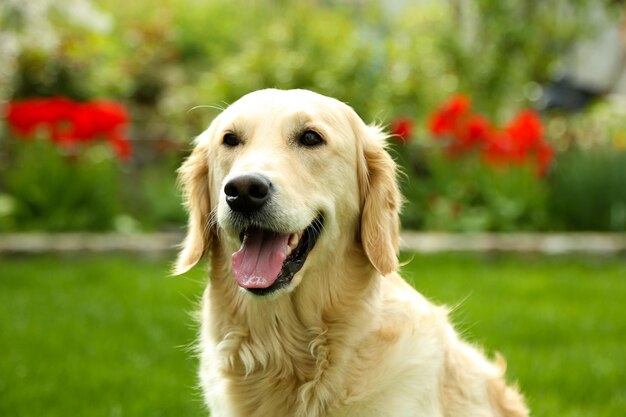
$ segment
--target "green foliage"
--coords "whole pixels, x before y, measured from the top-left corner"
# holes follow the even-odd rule
[[[539,1],[529,0],[515,1],[479,0],[472,2],[453,0],[451,10],[454,21],[451,30],[439,33],[438,51],[450,65],[450,72],[458,81],[458,88],[470,94],[489,116],[504,119],[522,103],[538,100],[537,92],[540,84],[555,76],[555,65],[575,41],[591,34],[598,29],[589,15],[592,11],[597,12],[608,6],[609,1],[599,2],[591,0],[557,0]],[[617,19],[620,13],[608,12]]]
[[[137,178],[138,182],[137,187],[138,195],[128,197],[127,201],[133,201],[137,207],[129,207],[134,218],[138,220],[144,229],[153,230],[161,230],[168,229],[180,230],[182,225],[186,224],[187,216],[182,204],[182,197],[176,183],[176,166],[164,162],[162,166],[145,168],[141,171],[141,175]],[[172,168],[166,170],[168,166]]]
[[[260,88],[308,88],[350,103],[366,121],[385,125],[399,115],[409,116],[420,125],[435,106],[458,90],[470,95],[479,109],[497,123],[538,98],[539,85],[551,77],[557,61],[574,41],[596,30],[588,10],[606,7],[590,0],[503,1],[491,0],[406,3],[399,9],[384,2],[279,2],[260,0],[244,5],[230,1],[162,0],[158,5],[146,0],[78,0],[89,11],[81,21],[79,13],[64,13],[63,5],[52,2],[40,10],[27,2],[15,2],[0,10],[0,20],[21,23],[0,29],[30,41],[20,42],[17,57],[3,61],[1,73],[13,75],[10,90],[14,98],[61,95],[77,99],[108,98],[124,102],[134,118],[131,134],[136,144],[151,144],[161,140],[180,145],[171,147],[176,163],[191,139],[205,129],[219,110],[244,94]],[[417,147],[397,153],[409,180],[403,184],[408,199],[404,213],[405,227],[460,231],[565,228],[581,228],[581,221],[562,215],[564,208],[585,206],[572,203],[584,193],[573,189],[575,183],[587,187],[582,180],[568,181],[567,176],[577,174],[560,163],[549,185],[558,184],[555,196],[545,196],[552,191],[525,170],[494,172],[476,162],[460,163],[438,157],[434,151]],[[68,158],[29,155],[40,172],[25,173],[23,167],[3,173],[0,183],[14,188],[0,196],[0,230],[111,229],[121,213],[142,222],[136,227],[162,228],[185,219],[173,183],[175,166],[154,147],[142,145],[138,159],[122,172],[112,162],[86,156],[66,170],[81,197],[65,196],[64,204],[55,209],[56,200],[20,193],[13,184],[49,176],[51,171],[64,171],[59,164]],[[613,207],[607,230],[620,230],[621,196]],[[46,47],[26,36],[32,28],[46,28]],[[22,159],[9,146],[0,151],[13,165]],[[563,121],[566,125],[584,124],[586,114]],[[88,181],[102,183],[101,191],[88,190]],[[13,18],[37,12],[38,20],[23,20]],[[595,130],[582,134],[583,139],[600,137]],[[42,213],[57,213],[55,219],[41,220]],[[596,177],[623,175],[621,171]],[[550,198],[550,217],[545,201]],[[560,208],[556,201],[569,201]]]
[[[80,154],[63,154],[51,142],[40,140],[33,140],[25,142],[12,142],[10,154],[12,158],[5,167],[8,174],[2,179],[3,198],[9,202],[10,208],[0,215],[0,230],[35,230],[58,231],[87,230],[109,230],[113,228],[115,217],[121,213],[119,194],[120,190],[120,173],[119,164],[106,146],[95,146]]]
[[[546,210],[547,186],[529,166],[513,166],[499,169],[485,165],[477,155],[467,155],[454,158],[444,155],[438,147],[420,147],[415,145],[408,148],[397,148],[395,152],[407,171],[401,178],[401,184],[407,201],[402,212],[403,226],[407,228],[459,232],[533,230],[542,230],[546,228],[548,220]]]
[[[587,151],[573,150],[559,155],[555,168],[549,177],[550,187],[549,209],[556,227],[574,230],[626,231],[626,152],[620,152],[613,150],[604,149]]]
[[[180,158],[163,158],[158,165],[149,166],[140,170],[134,170],[116,159],[106,144],[91,145],[72,150],[59,148],[50,142],[42,140],[18,141],[12,138],[5,151],[12,159],[2,168],[11,173],[0,180],[0,232],[15,231],[110,231],[135,232],[139,230],[178,229],[186,222],[186,214],[181,203],[182,199],[176,184],[176,169],[181,162]]]
[[[374,50],[359,33],[359,26],[348,11],[328,6],[316,6],[309,4],[293,3],[273,10],[253,8],[255,15],[254,23],[236,33],[235,45],[219,59],[209,56],[205,57],[204,71],[197,69],[197,82],[193,85],[200,103],[217,104],[230,103],[247,93],[254,90],[271,87],[278,88],[308,88],[348,101],[356,107],[364,108],[365,96],[372,97],[371,92],[363,91],[363,85],[374,87],[382,74],[374,56]],[[247,21],[246,14],[244,10],[242,20]]]
[[[261,88],[309,88],[348,102],[367,120],[387,121],[397,114],[407,114],[418,118],[453,91],[460,90],[469,93],[490,116],[501,118],[518,109],[521,103],[537,99],[538,84],[547,80],[557,59],[576,38],[592,30],[591,23],[579,17],[578,12],[586,11],[587,2],[567,1],[570,13],[553,12],[562,1],[507,3],[485,0],[473,6],[461,6],[463,14],[454,8],[456,2],[408,5],[397,11],[376,2],[366,6],[340,6],[330,3],[283,3],[280,8],[262,0],[243,11],[239,6],[219,1],[206,4],[198,15],[191,15],[193,9],[179,9],[174,21],[190,30],[180,30],[176,39],[179,49],[186,51],[183,56],[193,58],[192,75],[196,97],[203,103],[212,104],[230,103],[246,93]],[[207,41],[201,34],[206,25],[214,28],[215,43]],[[237,14],[238,20],[221,19],[227,14]]]

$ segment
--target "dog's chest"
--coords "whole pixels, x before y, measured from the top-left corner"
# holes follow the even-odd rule
[[[319,348],[311,351],[310,344],[304,337],[294,338],[294,334],[285,335],[278,331],[272,335],[254,333],[244,327],[234,327],[223,333],[223,338],[215,343],[204,344],[201,357],[202,369],[201,374],[207,400],[212,410],[229,410],[222,413],[213,411],[212,416],[290,416],[297,415],[298,402],[302,388],[315,378],[319,353],[324,350]]]
[[[300,384],[297,379],[289,376],[280,377],[270,372],[258,372],[252,375],[244,376],[239,375],[227,377],[225,383],[229,386],[228,393],[232,407],[235,411],[234,416],[244,416],[257,417],[274,415],[287,416],[295,416],[297,394]]]

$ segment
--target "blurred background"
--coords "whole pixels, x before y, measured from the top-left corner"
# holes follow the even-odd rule
[[[400,181],[406,201],[401,218],[406,232],[449,232],[459,240],[480,233],[525,233],[531,237],[558,232],[593,245],[586,232],[616,240],[626,233],[626,2],[618,0],[451,0],[335,1],[117,0],[4,0],[0,1],[0,248],[0,350],[0,415],[7,416],[160,416],[205,415],[196,387],[192,312],[207,277],[200,268],[184,278],[167,277],[172,254],[141,256],[125,253],[123,241],[141,233],[143,246],[171,231],[177,241],[186,221],[174,172],[191,149],[191,140],[205,129],[221,108],[250,91],[269,87],[310,89],[348,102],[365,121],[384,125],[390,133],[390,151],[402,170]],[[520,383],[536,416],[617,416],[626,413],[626,309],[626,268],[622,253],[565,255],[472,253],[416,254],[407,246],[405,274],[420,291],[440,302],[459,306],[453,317],[466,336],[485,345],[488,352],[499,350],[509,359],[511,379]],[[97,233],[117,236],[118,253],[101,253],[96,245],[61,256],[48,253],[26,256],[11,244],[44,235],[50,253],[67,243],[68,231],[74,240]]]
[[[1,31],[0,95],[5,113],[1,132],[0,231],[125,231],[178,230],[185,220],[172,173],[189,150],[191,139],[205,129],[218,110],[248,92],[267,87],[312,89],[350,103],[365,121],[379,123],[395,134],[392,152],[404,168],[403,186],[407,200],[402,223],[412,229],[456,231],[563,230],[626,231],[626,27],[623,2],[553,0],[540,2],[464,1],[398,1],[390,2],[322,1],[293,2],[159,1],[31,1],[5,0],[0,7]]]

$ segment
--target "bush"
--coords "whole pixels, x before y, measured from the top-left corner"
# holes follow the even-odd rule
[[[176,169],[182,161],[178,158],[171,158],[160,165],[147,167],[141,170],[137,179],[136,189],[128,191],[134,194],[126,197],[127,208],[132,214],[132,218],[137,219],[144,230],[163,230],[167,229],[180,230],[186,224],[187,216],[182,204],[182,197],[176,183]],[[134,202],[134,207],[127,203]]]
[[[548,204],[549,211],[555,228],[569,230],[626,231],[626,153],[608,149],[587,151],[571,150],[558,156],[555,168],[549,177],[550,190]]]
[[[413,144],[410,140],[412,132],[407,118],[392,124],[395,139],[402,144],[396,148],[400,164],[407,168],[407,180],[404,184],[405,194],[410,202],[404,213],[404,225],[412,228],[454,231],[484,231],[537,230],[545,227],[547,220],[545,205],[547,189],[543,179],[551,164],[553,152],[551,145],[545,140],[543,125],[538,115],[529,110],[521,111],[503,127],[498,127],[485,116],[474,111],[469,97],[459,94],[444,103],[429,117],[429,141]]]
[[[113,156],[109,148],[104,145],[98,145],[79,155],[63,155],[52,143],[42,140],[33,140],[26,142],[11,142],[10,147],[11,160],[7,164],[8,175],[2,180],[5,211],[0,210],[0,231],[31,231],[35,230],[54,231],[94,230],[99,231],[110,230],[114,228],[116,217],[123,213],[120,198],[120,170],[119,163]]]
[[[137,152],[121,171],[114,161],[87,156],[102,151],[93,150],[75,160],[57,155],[37,163],[41,173],[24,173],[12,146],[3,150],[10,174],[0,182],[11,188],[17,183],[63,170],[61,161],[69,162],[68,172],[56,176],[74,178],[81,202],[102,205],[88,209],[65,200],[68,220],[27,222],[45,211],[43,204],[55,205],[54,197],[34,200],[14,188],[0,196],[0,229],[45,228],[52,230],[120,227],[163,228],[185,220],[174,185],[175,169],[191,138],[204,130],[219,109],[248,92],[260,88],[309,88],[347,102],[368,122],[388,123],[399,116],[407,116],[420,125],[431,108],[457,90],[471,95],[486,116],[497,124],[538,98],[539,85],[552,76],[550,69],[570,42],[592,30],[593,21],[584,17],[592,0],[547,0],[539,3],[484,0],[473,2],[422,2],[395,8],[384,2],[254,2],[244,7],[232,1],[162,0],[158,6],[146,0],[129,3],[121,0],[77,0],[76,7],[65,11],[64,5],[53,2],[37,8],[29,2],[10,2],[0,7],[0,22],[7,22],[0,35],[15,40],[15,46],[0,64],[0,97],[22,98],[63,96],[82,101],[105,97],[127,105],[131,117],[130,136]],[[451,230],[499,230],[572,227],[573,220],[562,219],[557,202],[549,206],[555,224],[547,217],[547,184],[534,178],[532,169],[490,170],[477,158],[451,160],[444,157],[429,143],[397,148],[398,159],[411,181],[403,184],[409,201],[404,214],[405,226]],[[107,183],[116,196],[99,203],[87,181]],[[620,220],[619,202],[613,209],[612,229]],[[495,147],[493,155],[498,158],[507,153]],[[49,42],[40,42],[39,32],[40,28]],[[123,212],[126,220],[113,225]],[[562,6],[568,13],[551,12]],[[536,148],[536,159],[546,157]],[[111,175],[111,179],[88,178]],[[94,219],[85,219],[91,209]],[[29,149],[38,152],[42,144]],[[556,184],[559,172],[550,181]]]
[[[545,183],[537,178],[536,172],[528,166],[493,169],[474,156],[466,157],[462,159],[452,159],[442,153],[440,148],[413,146],[408,153],[406,148],[391,152],[397,154],[408,172],[401,176],[401,182],[406,201],[402,214],[403,226],[410,229],[420,229],[459,232],[533,230],[546,229],[548,220],[546,210],[547,188]]]

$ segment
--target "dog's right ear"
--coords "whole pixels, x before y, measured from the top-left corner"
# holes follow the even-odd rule
[[[196,147],[178,170],[179,182],[183,190],[184,204],[189,214],[187,234],[176,262],[173,273],[176,275],[183,274],[196,265],[211,245],[213,227],[209,222],[211,210],[211,204],[209,188],[209,148],[206,140],[197,143]]]

